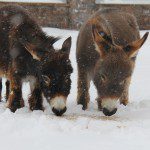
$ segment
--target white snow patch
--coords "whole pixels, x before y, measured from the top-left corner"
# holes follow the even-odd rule
[[[96,0],[96,3],[99,4],[150,4],[150,0]]]

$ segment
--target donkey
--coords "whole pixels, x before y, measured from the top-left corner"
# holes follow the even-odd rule
[[[121,104],[126,105],[128,104],[128,91],[132,74],[134,69],[136,57],[138,52],[140,48],[144,43],[148,36],[148,32],[140,40],[139,29],[136,20],[134,16],[128,13],[115,9],[108,9],[102,9],[97,12],[89,19],[83,25],[80,30],[77,42],[77,48],[76,55],[77,59],[78,75],[78,90],[77,103],[83,105],[83,110],[88,109],[89,97],[89,93],[90,81],[92,80],[97,90],[98,96],[97,101],[98,105],[98,109],[103,111],[106,116],[110,116],[116,113],[118,101],[119,99]]]
[[[71,88],[71,81],[70,76],[73,70],[69,59],[69,55],[71,46],[71,37],[65,40],[60,50],[54,50],[53,44],[60,39],[51,36],[47,36],[42,30],[35,20],[21,7],[17,6],[5,6],[0,9],[0,72],[0,77],[6,77],[10,82],[10,84],[7,80],[7,90],[6,99],[8,96],[8,107],[13,113],[19,108],[24,107],[24,102],[22,96],[22,83],[25,81],[30,83],[31,95],[29,99],[29,105],[31,110],[43,110],[42,99],[42,95],[44,95],[51,106],[53,111],[56,115],[61,116],[66,110],[66,100]],[[10,88],[10,93],[8,92]]]

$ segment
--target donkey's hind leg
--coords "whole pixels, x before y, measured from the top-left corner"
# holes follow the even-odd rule
[[[6,97],[6,102],[7,102],[9,97],[10,91],[10,81],[7,80],[5,84],[6,86],[6,94],[5,99]]]
[[[2,100],[2,78],[0,78],[0,103]]]

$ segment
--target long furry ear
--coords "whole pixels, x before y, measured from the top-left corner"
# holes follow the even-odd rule
[[[67,54],[68,56],[70,53],[70,52],[72,40],[71,36],[65,40],[62,46],[61,52],[62,50],[62,52]]]
[[[24,45],[27,51],[32,55],[33,59],[35,59],[39,61],[41,60],[40,56],[38,56],[38,54],[36,50],[36,46],[30,43],[27,43]]]
[[[130,58],[132,58],[136,56],[138,52],[141,47],[145,42],[149,34],[149,32],[146,32],[142,38],[133,42],[129,44],[123,48],[124,50]]]
[[[61,38],[49,37],[48,37],[43,40],[46,40],[42,43],[41,41],[42,45],[43,43],[42,48],[45,48],[48,47],[47,50],[45,50],[43,49],[43,51],[39,50],[40,46],[38,45],[37,45],[27,42],[24,43],[24,41],[22,42],[27,51],[34,57],[32,58],[40,61],[42,57],[43,55],[44,57],[44,53],[45,55],[47,51],[48,53],[48,50],[52,50],[50,49],[53,44]],[[39,44],[38,41],[37,44]]]
[[[60,40],[60,37],[56,37],[48,36],[47,39],[48,39],[48,43],[51,45],[52,45],[59,40]]]
[[[92,34],[94,42],[96,47],[96,51],[100,53],[101,58],[103,58],[110,50],[112,46],[112,41],[110,37],[108,36],[107,35],[105,32],[101,31],[99,32],[96,26],[94,24],[92,27]]]

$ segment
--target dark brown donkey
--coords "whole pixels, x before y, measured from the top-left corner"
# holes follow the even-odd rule
[[[50,104],[54,113],[57,115],[62,115],[66,110],[66,100],[68,95],[70,91],[71,84],[70,75],[72,73],[72,69],[71,64],[69,58],[70,49],[71,45],[71,37],[65,40],[62,46],[61,50],[54,50],[53,44],[59,39],[53,37],[47,36],[33,19],[27,13],[23,8],[16,6],[7,6],[0,9],[0,77],[6,77],[10,82],[10,95],[8,88],[7,89],[7,97],[9,94],[8,102],[8,106],[13,112],[20,108],[24,106],[22,95],[22,83],[29,80],[31,89],[31,95],[29,99],[30,110],[43,110],[42,101],[42,92]],[[9,82],[7,82],[7,87],[9,86]]]
[[[77,44],[77,52],[78,74],[78,95],[77,100],[78,104],[82,104],[84,110],[87,109],[89,100],[89,89],[91,80],[93,81],[96,87],[98,95],[97,101],[98,103],[98,108],[103,111],[106,116],[110,116],[117,112],[117,101],[120,100],[120,103],[126,105],[128,104],[128,92],[131,76],[133,72],[137,53],[139,49],[144,43],[148,36],[148,32],[140,40],[139,29],[135,17],[130,14],[120,11],[116,9],[104,9],[99,11],[90,18],[82,27],[79,34]]]

